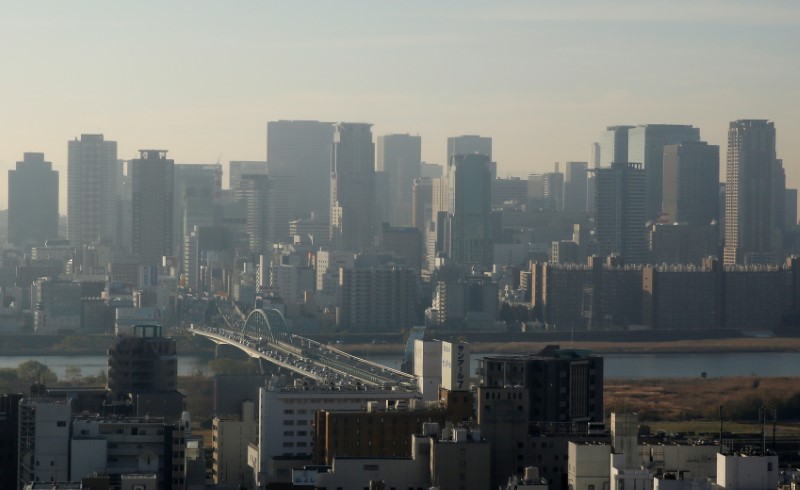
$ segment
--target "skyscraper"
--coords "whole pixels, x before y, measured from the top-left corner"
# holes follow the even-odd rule
[[[273,183],[271,178],[267,175],[247,174],[242,176],[236,191],[239,198],[244,200],[246,204],[246,229],[249,236],[249,243],[250,251],[255,254],[269,254],[274,242],[273,223],[270,212]]]
[[[785,190],[775,188],[783,171],[781,163],[776,157],[776,136],[774,123],[766,120],[738,120],[730,123],[728,134],[727,167],[726,174],[725,233],[724,264],[773,263],[777,260],[776,253],[779,249],[779,226],[776,221],[774,192],[784,194]]]
[[[267,159],[269,176],[285,178],[284,184],[290,186],[290,190],[286,194],[286,198],[292,201],[283,207],[292,212],[286,218],[287,234],[289,221],[296,218],[307,218],[311,212],[324,216],[329,212],[331,147],[334,129],[331,122],[291,120],[281,120],[267,122]]]
[[[620,254],[627,263],[641,263],[647,260],[645,204],[645,192],[646,184],[645,173],[640,163],[613,162],[610,168],[603,168],[595,170],[595,222],[598,253],[603,255]]]
[[[492,264],[491,195],[491,181],[490,158],[487,154],[472,153],[465,155],[453,155],[448,166],[448,175],[450,208],[449,212],[450,232],[449,246],[451,259],[457,264],[478,266],[487,268]]]
[[[610,167],[612,162],[628,162],[628,131],[634,126],[621,125],[619,126],[607,126],[606,131],[601,134],[599,144],[599,148],[593,148],[593,154],[597,155],[599,151],[599,165],[595,165],[595,168]]]
[[[173,244],[176,249],[176,255],[180,256],[185,236],[192,232],[194,226],[213,226],[213,206],[215,199],[219,198],[222,181],[222,166],[218,164],[175,164],[174,169],[173,217]]]
[[[9,170],[8,179],[8,232],[9,242],[18,245],[42,245],[46,240],[58,238],[58,215],[59,193],[58,172],[52,170],[52,163],[44,160],[44,153],[25,153],[22,161],[16,163],[16,170]]]
[[[267,175],[267,161],[229,161],[229,189],[233,190],[238,188],[238,184],[243,175],[254,174]]]
[[[411,226],[413,220],[411,203],[412,185],[415,179],[420,177],[421,155],[421,137],[407,134],[392,134],[377,137],[377,150],[376,171],[386,173],[388,192],[384,199],[387,205],[389,221],[394,226]]]
[[[719,146],[709,145],[705,142],[686,142],[678,144],[664,146],[663,169],[663,212],[667,221],[684,223],[692,225],[708,225],[713,221],[719,221],[718,202],[719,176]]]
[[[412,225],[420,230],[423,234],[427,228],[427,223],[433,219],[433,184],[431,179],[426,177],[421,177],[414,180],[412,187]]]
[[[486,155],[489,158],[490,166],[492,161],[492,138],[475,135],[461,135],[463,136],[449,137],[447,141],[447,158],[448,166],[450,165],[452,156],[457,155],[465,155],[475,153]]]
[[[117,144],[113,141],[105,141],[103,135],[82,134],[80,140],[76,139],[68,143],[68,203],[67,210],[68,216],[67,237],[73,245],[77,246],[94,242],[100,240],[110,244],[116,236],[114,222],[116,211],[117,189],[119,177],[122,172],[122,165],[117,159]]]
[[[333,144],[331,156],[330,191],[330,211],[331,241],[335,249],[361,251],[373,245],[374,231],[375,185],[374,144],[372,139],[371,124],[363,123],[338,123],[334,125]]]
[[[167,158],[165,150],[140,150],[139,158],[131,160],[132,200],[133,227],[132,232],[132,250],[143,265],[157,265],[161,263],[161,257],[173,254],[172,248],[174,161]]]
[[[564,186],[564,211],[571,212],[587,212],[588,180],[588,162],[566,162]]]
[[[662,209],[663,171],[663,157],[665,145],[700,141],[700,130],[689,125],[649,124],[634,127],[628,130],[628,162],[642,163],[646,176],[647,183],[646,190],[646,220],[657,220]]]

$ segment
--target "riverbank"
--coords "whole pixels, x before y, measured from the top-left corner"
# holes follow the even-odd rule
[[[651,354],[655,353],[672,354],[698,354],[718,352],[732,353],[751,352],[800,352],[800,337],[748,337],[740,338],[665,341],[657,342],[600,342],[596,341],[570,342],[470,342],[470,351],[494,354],[517,354],[536,353],[549,344],[557,344],[564,348],[585,349],[597,354]],[[405,344],[370,344],[343,344],[335,347],[357,356],[392,355],[403,356]]]
[[[113,336],[105,335],[0,335],[0,356],[50,356],[54,355],[65,356],[105,355],[113,340]],[[188,334],[175,336],[178,352],[182,354],[204,357],[213,356],[214,348],[213,344],[207,341]]]

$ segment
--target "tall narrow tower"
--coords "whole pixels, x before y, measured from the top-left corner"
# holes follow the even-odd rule
[[[724,264],[774,263],[777,259],[777,253],[780,249],[780,225],[776,218],[782,215],[782,210],[778,209],[779,201],[775,197],[778,192],[782,195],[786,190],[775,188],[781,186],[783,173],[782,163],[776,157],[776,135],[773,122],[765,120],[737,120],[729,124],[726,181]]]
[[[82,134],[80,138],[68,142],[68,203],[67,210],[68,216],[67,237],[73,245],[88,244],[99,240],[111,243],[116,234],[115,219],[118,181],[122,173],[122,165],[117,159],[117,143],[113,141],[106,141],[101,134]]]
[[[448,166],[449,197],[450,201],[449,211],[450,257],[457,264],[478,266],[488,268],[492,262],[491,217],[491,172],[489,155],[473,153],[464,155],[453,155]]]
[[[330,234],[333,247],[338,250],[360,251],[370,247],[373,243],[374,232],[375,184],[375,149],[372,137],[371,124],[363,123],[336,123],[334,127],[331,161],[330,212]]]
[[[8,183],[8,231],[9,241],[14,244],[40,245],[49,239],[58,238],[58,207],[59,173],[53,170],[51,162],[44,161],[44,153],[25,153],[23,161],[17,162],[15,170],[9,170]]]
[[[420,177],[421,155],[421,137],[407,134],[391,134],[377,137],[377,154],[376,171],[386,173],[388,192],[383,200],[387,206],[389,221],[394,226],[411,226],[413,221],[412,214],[412,186],[415,179]]]
[[[165,150],[140,150],[140,158],[131,160],[132,192],[132,250],[139,258],[142,265],[156,265],[161,263],[162,256],[171,255],[172,247],[174,161],[167,158]]]

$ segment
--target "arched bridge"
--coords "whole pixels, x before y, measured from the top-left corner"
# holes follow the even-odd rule
[[[255,309],[244,319],[225,319],[224,328],[192,326],[190,330],[193,334],[205,337],[218,344],[226,344],[238,348],[254,358],[266,361],[305,377],[327,385],[354,386],[364,385],[415,391],[416,381],[414,376],[349,354],[345,352],[292,333],[280,311],[273,309]],[[243,324],[240,329],[235,326]]]

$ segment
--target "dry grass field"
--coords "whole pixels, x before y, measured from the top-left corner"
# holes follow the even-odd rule
[[[780,423],[789,426],[800,425],[800,378],[727,377],[729,378],[697,379],[606,380],[604,392],[604,405],[607,411],[636,412],[643,423],[652,423],[664,421],[709,421],[711,425],[718,424],[719,405],[723,405],[725,420],[752,423],[757,421],[760,406],[766,406],[770,412],[775,408]]]

